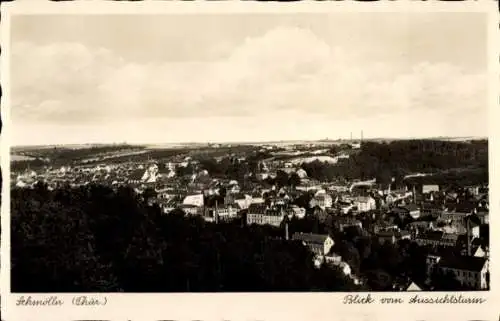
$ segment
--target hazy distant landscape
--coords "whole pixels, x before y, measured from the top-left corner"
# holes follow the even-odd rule
[[[278,141],[252,142],[238,142],[204,143],[198,142],[184,143],[144,144],[129,144],[125,143],[103,144],[77,144],[55,145],[11,146],[11,161],[32,161],[51,154],[56,150],[81,150],[84,155],[86,150],[96,152],[108,153],[102,157],[112,158],[138,154],[144,154],[156,150],[184,149],[210,147],[247,146],[268,146],[283,147],[297,145],[299,146],[308,145],[316,147],[325,146],[347,144],[354,142],[354,140],[344,139],[331,140],[327,139],[323,140],[300,140]],[[476,137],[439,137],[437,138],[413,139],[414,140],[442,141],[451,142],[470,142],[484,140],[488,138]],[[394,141],[413,140],[411,139],[379,138],[365,138],[364,142],[389,143]]]

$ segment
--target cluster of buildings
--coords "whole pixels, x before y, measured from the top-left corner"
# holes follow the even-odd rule
[[[324,264],[337,267],[345,276],[351,278],[355,284],[359,284],[362,282],[352,273],[350,265],[345,262],[339,254],[333,251],[333,247],[335,243],[334,239],[329,235],[325,235],[309,233],[295,233],[292,237],[292,241],[300,242],[302,245],[307,247],[311,251],[314,256],[314,262],[315,266],[319,267]]]
[[[55,189],[59,187],[68,185],[72,187],[82,186],[94,183],[110,186],[130,185],[138,188],[143,185],[161,182],[167,182],[172,178],[176,176],[175,170],[177,166],[182,166],[183,164],[176,164],[168,163],[160,169],[157,164],[137,164],[129,161],[128,163],[87,165],[63,166],[59,168],[47,167],[35,170],[28,170],[21,173],[11,172],[11,184],[16,187],[23,188],[28,188],[32,187],[39,182],[43,182],[47,184],[49,189]]]
[[[334,211],[335,203],[342,203],[337,200],[326,202],[326,208],[317,208],[314,213],[330,219],[337,230],[342,232],[348,228],[354,228],[366,235],[372,236],[382,244],[387,243],[395,244],[403,240],[431,249],[426,261],[427,269],[427,281],[421,284],[410,283],[401,289],[411,291],[433,289],[433,274],[452,276],[464,289],[483,290],[489,288],[489,248],[487,240],[489,239],[489,219],[488,188],[484,186],[464,187],[458,191],[442,191],[436,186],[430,187],[424,185],[419,192],[413,191],[409,193],[401,191],[398,202],[387,201],[389,193],[383,192],[377,194],[382,195],[386,194],[385,200],[375,200],[376,209],[367,211],[354,211],[346,214],[338,209]],[[318,253],[316,248],[315,253],[324,257],[323,262],[333,261],[328,256],[328,252]],[[305,243],[312,242],[309,236],[299,236]],[[367,217],[372,224],[364,226]],[[318,207],[321,202],[312,202]],[[377,195],[368,197],[377,199]],[[319,200],[325,199],[322,194]],[[320,236],[311,236],[316,239]],[[338,257],[337,253],[332,256]]]
[[[476,289],[486,289],[487,280],[489,249],[484,245],[482,231],[489,223],[488,186],[472,186],[456,189],[446,189],[438,185],[423,185],[418,187],[396,186],[392,184],[383,187],[374,180],[358,181],[319,182],[309,178],[306,171],[292,162],[282,161],[260,161],[256,171],[246,176],[250,182],[244,185],[240,182],[222,177],[214,177],[195,160],[188,157],[161,164],[150,162],[140,164],[131,162],[118,164],[67,166],[12,174],[11,181],[13,186],[20,188],[30,188],[40,181],[47,183],[50,190],[65,185],[74,187],[97,183],[113,187],[125,185],[132,187],[139,195],[147,190],[153,191],[147,201],[152,205],[159,206],[165,215],[179,209],[187,215],[197,215],[209,222],[218,223],[239,219],[248,225],[268,225],[286,229],[286,238],[289,238],[287,221],[294,218],[302,219],[307,215],[316,217],[322,222],[330,222],[340,232],[354,228],[374,237],[381,243],[396,243],[404,239],[423,246],[438,248],[442,254],[460,248],[460,254],[452,259],[445,255],[435,255],[428,258],[427,263],[429,271],[453,272],[460,282]],[[329,235],[297,233],[290,240],[300,241],[314,253],[316,264],[333,264],[358,283],[357,276],[352,276],[349,265],[338,255],[331,250],[336,241]],[[275,178],[278,171],[296,175],[301,181],[292,186],[269,185],[268,178]],[[419,288],[414,283],[410,289]],[[367,218],[373,223],[366,225]],[[337,157],[349,157],[343,154]]]

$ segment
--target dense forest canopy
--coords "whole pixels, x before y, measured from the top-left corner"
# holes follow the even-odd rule
[[[401,180],[406,175],[414,173],[433,173],[437,175],[433,179],[439,181],[459,180],[464,179],[475,183],[487,181],[488,173],[488,142],[484,140],[465,142],[456,142],[425,140],[409,140],[405,141],[395,141],[387,143],[365,142],[358,153],[352,153],[348,159],[342,160],[337,164],[329,164],[316,161],[301,165],[311,177],[322,181],[326,181],[341,177],[347,179],[369,179],[374,178],[386,182],[392,177]]]
[[[395,168],[403,170],[407,172],[425,172],[450,169],[451,168],[478,167],[485,167],[488,163],[488,142],[485,140],[481,140],[466,142],[446,141],[424,140],[409,140],[407,141],[395,141],[388,143],[379,143],[369,142],[363,143],[361,152],[354,157],[355,161],[365,161],[370,160],[376,163],[380,169],[388,169]]]
[[[376,236],[368,234],[379,221],[370,215],[357,216],[363,225],[363,229],[353,228],[339,230],[334,216],[317,216],[309,214],[303,219],[294,218],[288,221],[290,235],[296,232],[328,234],[336,241],[333,249],[350,266],[352,273],[365,282],[357,286],[336,267],[328,266],[318,269],[314,267],[312,254],[301,243],[285,240],[285,227],[245,226],[245,215],[230,223],[214,224],[205,222],[201,216],[186,217],[182,210],[176,210],[165,216],[157,206],[148,206],[145,197],[135,194],[132,189],[125,187],[115,190],[97,185],[75,188],[63,188],[50,191],[41,183],[33,189],[13,189],[11,195],[11,279],[13,292],[99,292],[108,291],[145,292],[194,292],[315,291],[393,291],[395,284],[404,284],[408,280],[424,283],[426,276],[426,257],[432,249],[404,240],[394,244],[380,243]],[[436,288],[445,290],[452,287],[454,280],[443,280]]]
[[[12,289],[17,292],[118,291],[136,292],[231,291],[347,291],[359,289],[336,268],[314,269],[312,255],[301,243],[282,241],[283,230],[269,227],[243,227],[241,221],[222,224],[207,223],[200,217],[184,217],[183,213],[162,215],[159,208],[147,206],[145,202],[130,189],[122,188],[116,191],[100,186],[49,191],[41,183],[34,189],[13,189],[12,194]]]

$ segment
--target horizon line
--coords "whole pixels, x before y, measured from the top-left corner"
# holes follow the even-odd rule
[[[37,147],[45,147],[84,146],[110,146],[114,145],[137,146],[150,146],[173,145],[209,145],[213,144],[226,145],[238,145],[259,144],[263,145],[267,144],[286,143],[314,143],[337,142],[341,141],[350,142],[366,141],[387,140],[455,140],[460,139],[465,141],[468,140],[488,140],[489,136],[425,136],[423,137],[378,137],[348,138],[337,138],[335,139],[326,137],[322,139],[296,139],[280,140],[230,141],[210,141],[160,142],[155,143],[147,142],[140,143],[120,142],[109,142],[71,143],[36,144],[31,145],[27,144],[11,145],[10,148]]]

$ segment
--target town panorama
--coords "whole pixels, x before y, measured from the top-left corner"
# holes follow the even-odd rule
[[[11,152],[12,288],[14,292],[234,292],[303,291],[473,291],[489,289],[489,241],[488,140],[468,138],[437,138],[404,140],[362,139],[362,132],[359,139],[250,143],[219,143],[167,145],[71,145],[14,147]]]

